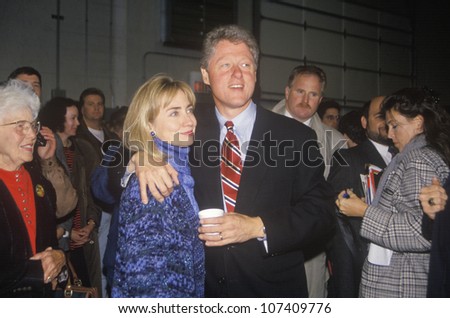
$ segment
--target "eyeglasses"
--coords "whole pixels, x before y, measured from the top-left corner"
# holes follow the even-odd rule
[[[27,134],[30,130],[31,128],[36,135],[40,130],[41,126],[41,125],[39,121],[35,121],[31,122],[25,120],[21,120],[19,121],[13,122],[5,124],[1,124],[0,126],[6,126],[15,125],[15,129],[18,134],[23,135]]]
[[[326,115],[325,118],[329,120],[338,120],[340,119],[340,115]]]

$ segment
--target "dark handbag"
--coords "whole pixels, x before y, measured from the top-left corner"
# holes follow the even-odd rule
[[[63,289],[57,289],[55,295],[56,297],[65,298],[98,298],[98,292],[96,287],[83,287],[82,282],[78,277],[69,259],[67,265],[69,273],[66,285]]]

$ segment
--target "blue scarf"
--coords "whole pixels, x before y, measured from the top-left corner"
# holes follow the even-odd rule
[[[194,211],[198,212],[198,206],[196,201],[194,197],[194,180],[191,174],[189,163],[189,147],[185,147],[175,146],[161,140],[155,136],[153,139],[159,150],[167,157],[167,162],[179,173],[178,177],[181,185],[184,189],[188,195],[190,201],[194,209]]]

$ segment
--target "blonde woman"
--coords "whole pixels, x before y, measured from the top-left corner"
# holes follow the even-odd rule
[[[193,194],[194,181],[191,176],[188,160],[189,146],[193,143],[196,124],[196,119],[193,113],[195,105],[195,96],[187,84],[164,75],[157,75],[141,86],[136,93],[129,108],[124,125],[124,143],[127,148],[145,153],[151,162],[164,164],[168,162],[177,170],[180,183],[162,204],[153,198],[146,204],[142,204],[140,196],[139,182],[133,174],[122,195],[119,213],[119,229],[118,246],[112,292],[112,297],[204,297],[204,255],[203,246],[198,237],[198,207]]]

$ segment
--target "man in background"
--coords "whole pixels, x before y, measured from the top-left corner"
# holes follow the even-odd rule
[[[393,157],[390,139],[388,139],[385,120],[381,113],[381,106],[384,96],[378,96],[365,104],[362,110],[361,123],[366,132],[367,140],[353,148],[340,150],[335,154],[328,180],[332,186],[336,195],[345,189],[353,189],[354,193],[360,197],[365,196],[361,183],[361,175],[367,174],[368,166],[372,164],[384,170]],[[348,217],[338,213],[338,228],[328,252],[333,274],[330,280],[329,289],[329,297],[358,297],[362,267],[368,251],[367,241],[359,235],[362,218]]]
[[[340,114],[341,108],[339,104],[334,100],[328,99],[323,99],[319,105],[318,110],[317,112],[319,116],[324,124],[337,130],[339,126],[340,118]]]
[[[326,74],[321,68],[311,65],[299,65],[292,70],[288,79],[288,83],[285,89],[285,99],[281,100],[273,109],[274,112],[281,114],[299,121],[313,129],[316,133],[320,151],[325,163],[324,177],[327,178],[330,168],[333,153],[338,149],[347,147],[345,137],[335,129],[327,126],[323,124],[317,112],[319,105],[322,100],[324,91],[326,84]],[[324,236],[313,242],[305,252],[305,267],[308,285],[309,296],[312,298],[322,298],[327,296],[327,281],[329,276],[326,264],[326,256],[325,254],[326,246],[332,236]]]
[[[80,125],[77,131],[77,137],[86,140],[91,144],[97,155],[95,158],[89,158],[87,170],[87,174],[90,178],[94,170],[100,163],[103,156],[102,151],[102,147],[105,142],[109,140],[115,140],[119,138],[116,135],[108,131],[104,125],[105,101],[105,95],[99,88],[86,88],[80,95],[79,101],[80,115]],[[106,248],[108,235],[114,206],[113,204],[107,204],[103,201],[99,200],[94,197],[94,201],[102,210],[101,224],[95,224],[98,228],[98,233],[100,253],[102,268],[102,293],[106,298],[107,292],[107,281],[103,267],[103,259]]]
[[[33,90],[39,98],[41,98],[42,82],[41,74],[35,69],[32,67],[27,66],[23,66],[16,69],[9,75],[8,79],[18,79],[31,85],[31,86]]]

